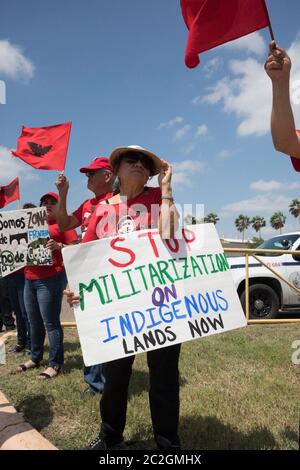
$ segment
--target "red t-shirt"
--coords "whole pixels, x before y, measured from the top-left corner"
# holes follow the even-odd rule
[[[119,204],[107,204],[103,203],[98,205],[91,218],[83,241],[86,242],[98,239],[114,236],[118,234],[123,234],[142,229],[155,228],[158,226],[158,219],[161,202],[161,190],[159,187],[155,188],[148,188],[146,187],[143,192],[133,198]]]
[[[95,198],[90,199],[83,202],[77,210],[73,212],[73,214],[77,219],[81,225],[82,239],[83,239],[87,230],[90,219],[95,209],[99,202],[103,200],[111,198],[113,195],[112,191],[108,193],[105,193]]]
[[[60,250],[56,250],[52,252],[53,266],[25,266],[25,278],[30,280],[43,279],[51,277],[64,270],[63,263],[62,255]],[[55,222],[48,221],[50,236],[50,238],[55,240],[56,242],[65,244],[67,245],[76,242],[78,239],[77,234],[75,230],[70,230],[63,232],[60,231],[57,223]]]

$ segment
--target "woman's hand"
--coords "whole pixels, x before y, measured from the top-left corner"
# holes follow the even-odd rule
[[[167,162],[163,160],[162,160],[162,164],[158,178],[158,182],[163,194],[167,196],[169,194],[164,194],[163,190],[170,191],[171,191],[172,168],[172,166]]]
[[[52,239],[51,239],[47,242],[46,247],[47,248],[52,252],[56,250],[61,251],[62,247],[62,244],[59,243]]]
[[[77,305],[80,301],[80,296],[76,296],[73,292],[68,289],[65,289],[63,292],[64,295],[66,295],[68,304],[72,307],[72,306]]]

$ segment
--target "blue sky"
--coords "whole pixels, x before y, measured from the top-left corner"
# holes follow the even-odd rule
[[[184,59],[187,31],[181,15],[179,0],[124,0],[54,1],[50,3],[28,0],[23,8],[20,2],[3,0],[1,4],[0,31],[0,79],[6,83],[6,104],[0,104],[0,185],[6,184],[18,174],[21,181],[21,202],[37,202],[42,193],[53,189],[57,172],[36,170],[9,156],[9,149],[14,148],[22,125],[35,127],[73,121],[66,172],[70,180],[69,209],[74,210],[89,194],[84,176],[77,170],[98,155],[108,155],[113,148],[120,145],[138,144],[150,149],[174,164],[174,195],[179,203],[204,204],[206,213],[215,211],[220,218],[216,228],[221,236],[238,237],[233,220],[240,214],[264,216],[268,221],[273,212],[280,210],[287,216],[286,230],[299,229],[299,222],[288,214],[288,205],[292,198],[299,197],[300,182],[287,157],[274,151],[270,135],[271,84],[263,69],[269,37],[267,29],[202,54],[200,66],[192,70],[185,68]],[[293,60],[292,83],[294,87],[293,106],[297,123],[300,129],[300,77],[300,1],[288,0],[285,7],[281,0],[267,0],[269,12],[277,42],[289,51]],[[275,233],[269,226],[261,232],[266,239]],[[255,234],[252,228],[247,234],[251,238]],[[6,209],[16,209],[15,202]]]

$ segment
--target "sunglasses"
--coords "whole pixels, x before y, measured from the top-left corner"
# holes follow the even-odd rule
[[[136,164],[139,160],[143,167],[150,171],[151,175],[153,173],[154,169],[153,163],[151,159],[142,154],[134,152],[135,153],[128,153],[123,156],[122,157],[122,161],[124,161],[129,164],[132,165]]]
[[[86,177],[88,178],[94,176],[94,175],[99,173],[103,173],[104,172],[100,169],[101,170],[90,170],[85,172]]]

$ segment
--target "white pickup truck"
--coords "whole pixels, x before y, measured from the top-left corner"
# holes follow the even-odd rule
[[[300,295],[277,277],[269,270],[259,263],[252,257],[249,256],[249,316],[253,319],[269,319],[274,318],[278,315],[279,309],[284,309],[300,307]],[[266,241],[257,248],[262,249],[271,249],[286,250],[285,254],[257,254],[265,263],[295,286],[300,289],[300,255],[295,255],[289,254],[289,250],[300,250],[300,232],[291,232],[277,236]],[[245,256],[240,257],[229,257],[228,260],[231,267],[233,278],[243,307],[245,310]]]

